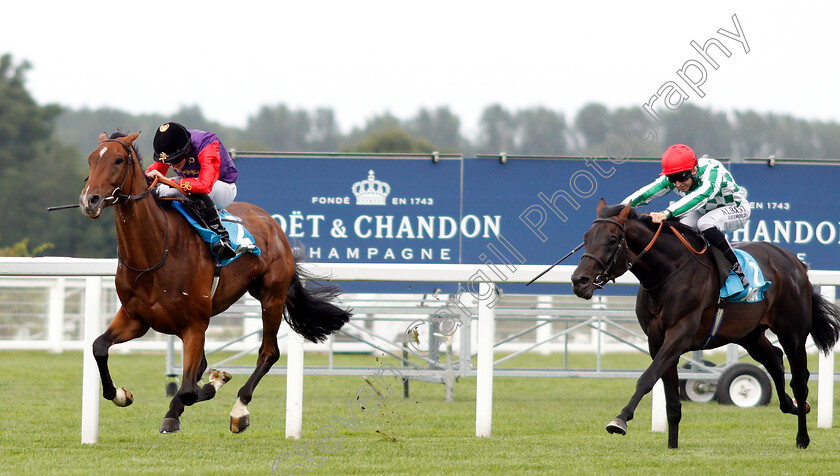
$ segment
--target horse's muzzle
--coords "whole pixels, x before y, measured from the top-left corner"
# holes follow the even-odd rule
[[[592,296],[596,287],[592,278],[584,275],[578,275],[576,271],[572,276],[571,281],[572,279],[573,292],[579,297],[585,299],[591,299]]]
[[[79,202],[82,213],[89,218],[95,219],[98,218],[105,203],[101,196],[96,194],[88,196],[84,192],[80,197]]]

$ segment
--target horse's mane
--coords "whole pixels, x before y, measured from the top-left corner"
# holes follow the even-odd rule
[[[689,226],[682,223],[678,219],[670,218],[664,221],[666,226],[672,226],[685,236],[702,236],[699,231]],[[634,220],[640,222],[653,231],[655,231],[660,225],[654,224],[649,214],[639,214],[635,209],[631,208],[628,220]],[[604,218],[616,216],[624,209],[625,205],[619,204],[604,207],[598,217]]]
[[[116,131],[109,135],[108,139],[117,139],[126,137],[131,134],[127,131],[123,131],[118,128]],[[141,171],[143,168],[143,159],[141,154],[138,148],[133,147],[136,157],[141,168]]]

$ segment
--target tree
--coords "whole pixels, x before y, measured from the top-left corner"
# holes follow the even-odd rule
[[[336,151],[340,149],[342,138],[340,130],[337,122],[333,110],[328,108],[318,108],[312,116],[308,139],[310,151],[329,152]]]
[[[770,135],[769,124],[767,120],[759,114],[751,110],[744,112],[734,111],[733,133],[735,138],[733,144],[736,155],[742,157],[765,157],[770,155],[774,152],[773,141]]]
[[[15,65],[10,54],[4,54],[0,59],[0,174],[19,165],[21,159],[32,156],[34,144],[44,140],[50,136],[51,130],[51,123],[61,110],[58,106],[54,105],[39,107],[31,97],[24,87],[26,71],[32,68],[28,62]]]
[[[460,119],[450,111],[448,107],[440,107],[433,111],[421,108],[417,115],[407,123],[406,128],[410,133],[428,140],[442,153],[460,153],[465,142],[460,133]]]
[[[589,103],[582,108],[578,113],[575,119],[574,125],[575,129],[583,135],[585,142],[584,146],[589,148],[604,143],[609,132],[611,123],[609,111],[605,106],[595,103]]]
[[[664,142],[669,145],[680,143],[688,145],[700,156],[707,155],[714,157],[729,157],[733,156],[732,143],[732,130],[725,113],[715,113],[708,109],[702,109],[692,104],[685,104],[677,110],[662,115],[664,123]]]
[[[92,224],[77,211],[69,210],[46,213],[46,207],[77,202],[86,172],[85,163],[74,149],[61,145],[51,138],[55,119],[60,111],[58,106],[38,106],[25,89],[25,72],[30,66],[26,63],[16,66],[8,54],[0,58],[0,221],[3,225],[0,247],[19,249],[22,242],[27,251],[30,243],[40,252],[58,255],[103,257],[115,255],[116,243],[113,222],[106,228],[100,223]],[[55,248],[43,247],[51,242]]]
[[[524,155],[567,155],[566,137],[567,127],[563,116],[543,107],[536,108],[519,111],[516,116],[516,122],[518,126],[517,143],[514,153]]]
[[[660,139],[662,135],[660,128],[641,107],[633,107],[629,108],[619,108],[612,113],[610,130],[614,131],[607,135],[605,142],[600,151],[592,155],[601,155],[614,156],[625,155],[629,157],[660,157],[665,148]]]
[[[509,152],[514,149],[516,134],[517,132],[516,121],[512,114],[499,104],[495,104],[485,108],[481,116],[479,126],[480,128],[477,148],[484,153],[492,153]]]
[[[347,148],[346,152],[377,153],[432,153],[435,149],[433,145],[426,139],[414,136],[403,129],[399,128],[390,128],[388,129],[378,130],[370,134],[357,145]]]
[[[308,149],[307,139],[310,132],[310,121],[308,113],[304,110],[291,111],[285,104],[279,104],[273,107],[263,106],[255,116],[249,118],[247,127],[248,133],[248,138],[264,145],[270,150],[277,151],[304,151]]]

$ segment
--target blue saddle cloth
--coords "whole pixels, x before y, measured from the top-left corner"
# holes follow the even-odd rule
[[[772,283],[769,281],[765,281],[763,274],[758,264],[752,256],[746,252],[739,249],[733,249],[744,272],[749,281],[749,287],[745,290],[740,280],[734,272],[730,271],[729,275],[722,288],[721,287],[720,298],[727,302],[758,302],[764,299],[764,292]]]
[[[239,218],[223,209],[219,211],[222,223],[229,235],[231,243],[236,252],[236,256],[232,258],[220,261],[218,256],[214,253],[214,256],[219,266],[224,266],[230,263],[245,253],[251,253],[257,255],[261,254],[259,247],[255,244],[253,236],[244,226]],[[186,210],[180,201],[172,201],[173,207],[181,213],[198,233],[204,241],[210,245],[211,250],[216,243],[221,239],[218,234],[204,227],[195,220]]]

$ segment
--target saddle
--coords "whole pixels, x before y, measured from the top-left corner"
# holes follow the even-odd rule
[[[232,246],[236,251],[236,256],[222,261],[214,254],[218,268],[227,265],[244,253],[261,254],[259,247],[255,243],[253,235],[246,229],[242,220],[224,209],[220,209],[219,212],[222,224],[228,232]],[[192,209],[184,201],[172,200],[171,205],[182,214],[212,250],[214,244],[220,240],[220,236],[208,228],[201,218],[201,213]]]
[[[747,252],[737,248],[733,248],[740,264],[750,283],[748,288],[744,289],[739,279],[731,269],[731,264],[716,247],[709,246],[712,253],[719,276],[719,282],[723,283],[720,293],[721,303],[736,302],[758,302],[764,299],[764,292],[772,283],[764,279],[763,273],[754,258]]]

